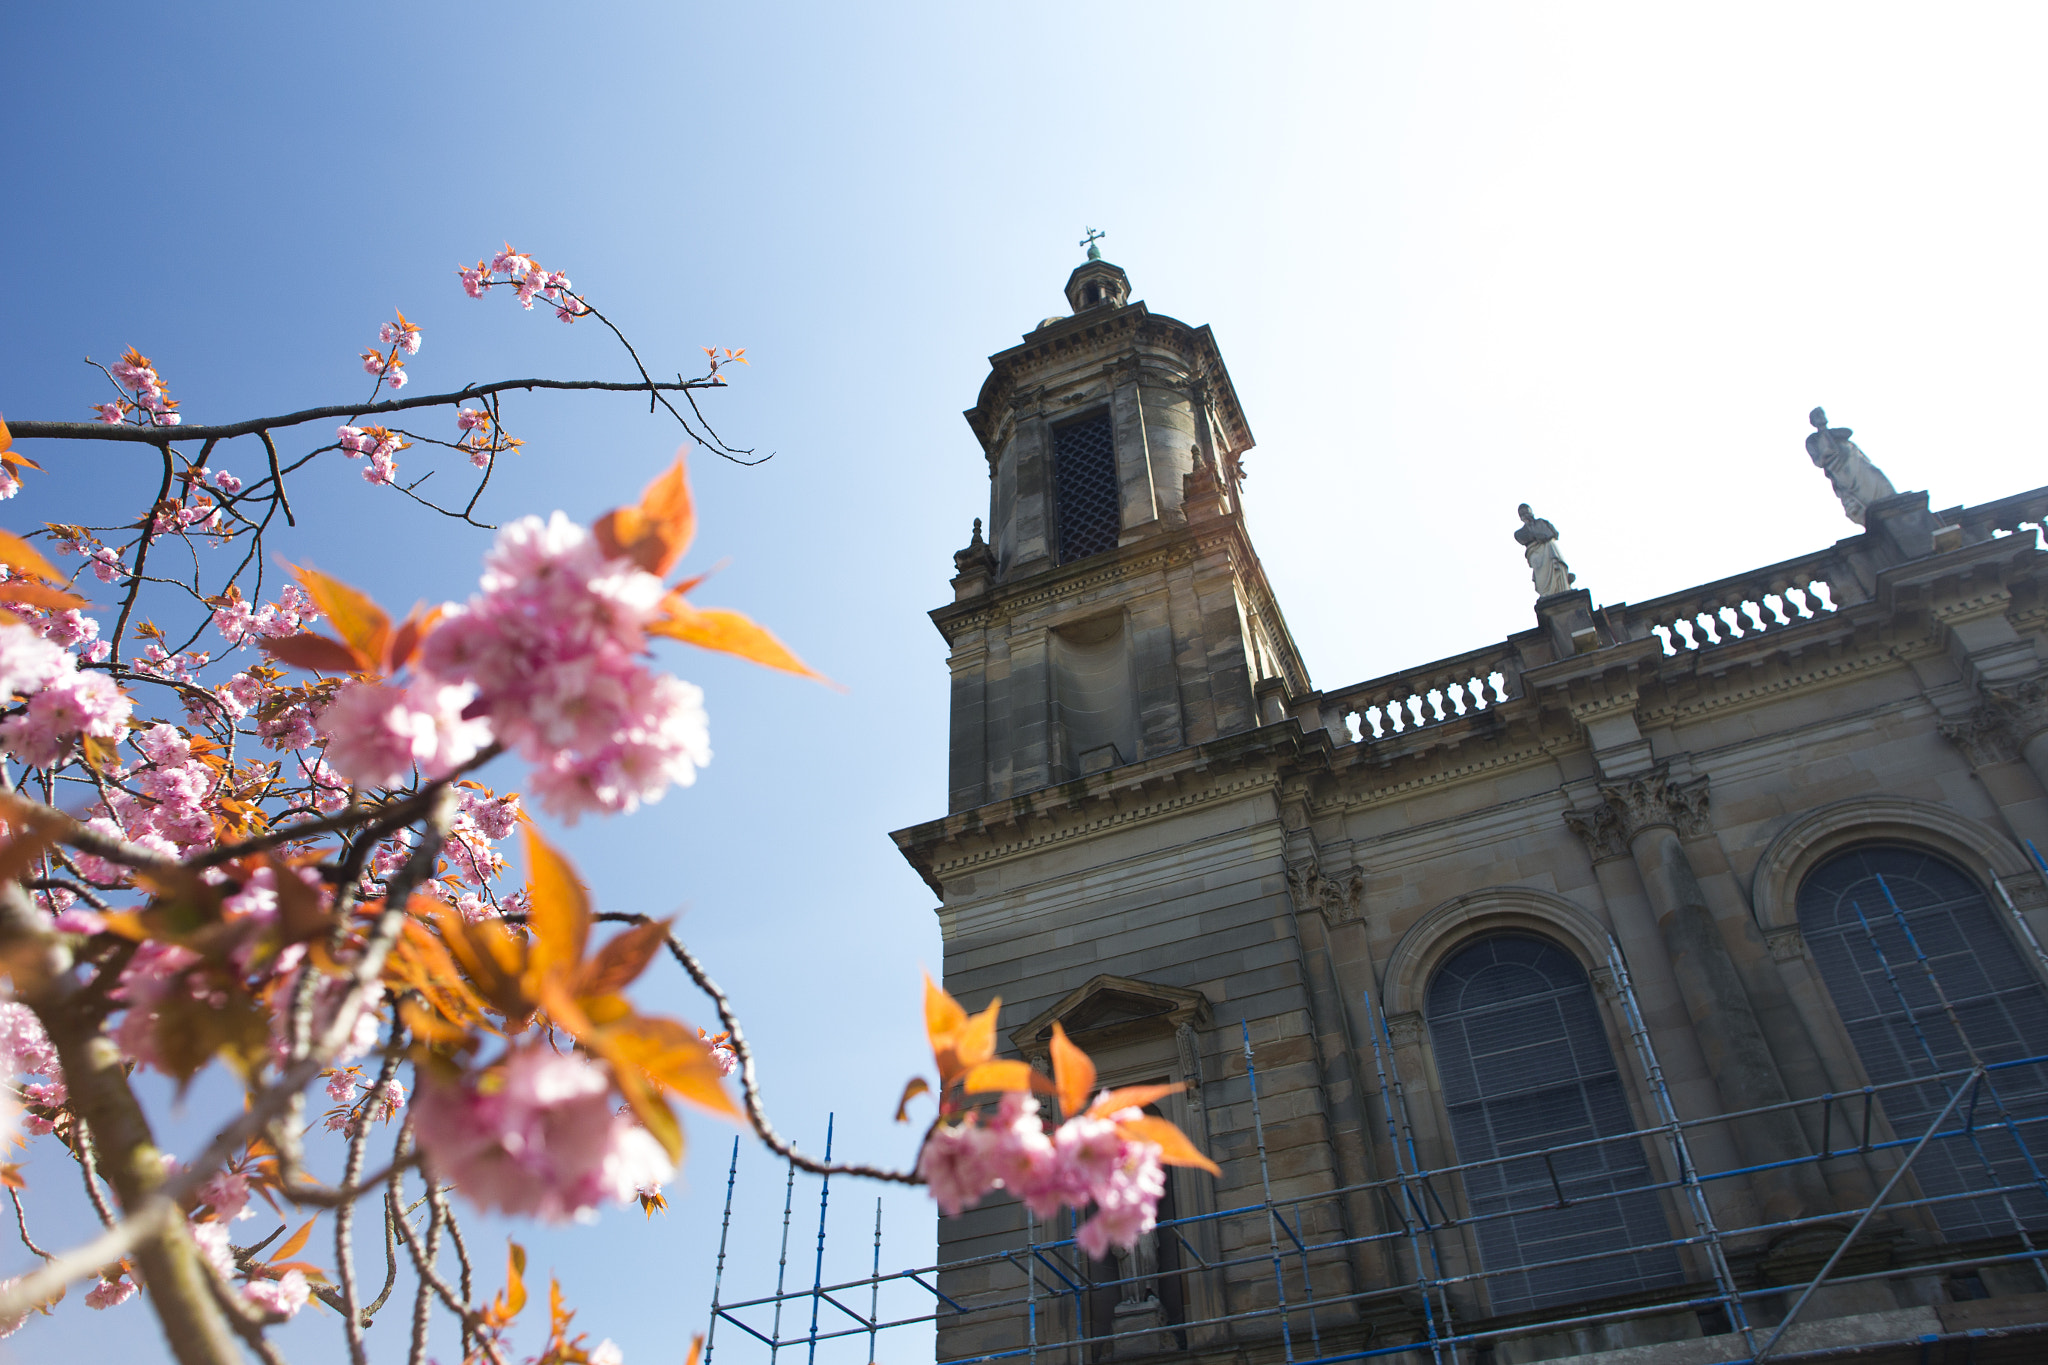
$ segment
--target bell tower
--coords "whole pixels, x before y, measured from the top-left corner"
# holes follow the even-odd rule
[[[949,810],[961,811],[1168,754],[1281,718],[1282,696],[1306,696],[1310,684],[1245,529],[1241,508],[1242,458],[1254,443],[1209,327],[1192,327],[1132,301],[1128,275],[1092,252],[1064,286],[1070,314],[1045,319],[1013,347],[994,356],[976,405],[965,414],[987,459],[990,481],[989,532],[955,555],[954,601],[931,615],[950,646],[952,709]]]

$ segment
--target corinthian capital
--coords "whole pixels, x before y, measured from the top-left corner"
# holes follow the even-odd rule
[[[1647,773],[1599,785],[1600,803],[1590,809],[1567,811],[1565,823],[1585,840],[1595,863],[1623,854],[1637,834],[1650,828],[1669,827],[1685,838],[1703,837],[1710,829],[1708,779],[1703,776],[1683,783],[1671,781],[1667,767],[1662,765]]]
[[[2001,721],[2017,745],[2023,746],[2035,736],[2048,728],[2048,675],[2039,675],[2018,682],[1986,687],[1984,691],[1984,708]]]

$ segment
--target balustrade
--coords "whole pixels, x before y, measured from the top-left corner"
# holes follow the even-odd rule
[[[1381,739],[1436,725],[1492,708],[1514,697],[1519,666],[1512,651],[1499,645],[1344,689],[1325,697],[1323,704],[1327,719],[1343,726],[1353,742]]]
[[[1802,624],[1836,612],[1845,604],[1841,584],[1852,581],[1830,553],[1800,559],[1626,608],[1628,639],[1658,638],[1667,657],[1722,645]]]

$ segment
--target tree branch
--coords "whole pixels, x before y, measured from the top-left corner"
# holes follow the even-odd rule
[[[646,380],[635,382],[549,380],[538,378],[509,380],[470,386],[456,392],[395,399],[355,406],[330,405],[272,417],[249,419],[232,423],[170,427],[57,421],[9,421],[15,439],[60,439],[132,442],[163,446],[172,441],[228,439],[326,419],[366,417],[419,408],[451,405],[513,389],[622,392],[672,392],[726,387],[726,380],[709,378],[672,382]]]

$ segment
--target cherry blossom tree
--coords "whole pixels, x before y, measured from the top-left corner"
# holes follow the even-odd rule
[[[499,292],[609,330],[639,377],[620,381],[519,379],[406,395],[424,335],[401,312],[359,357],[371,389],[361,401],[236,422],[188,425],[164,375],[135,349],[101,370],[112,389],[89,420],[0,423],[0,499],[39,472],[14,439],[124,441],[153,447],[162,465],[156,499],[127,517],[0,531],[0,1142],[51,1144],[75,1165],[104,1230],[85,1245],[51,1252],[30,1231],[36,1192],[19,1162],[1,1165],[21,1239],[44,1265],[0,1286],[0,1337],[84,1282],[87,1309],[112,1310],[143,1293],[186,1365],[279,1357],[266,1331],[316,1304],[334,1312],[353,1362],[368,1361],[364,1332],[391,1301],[400,1248],[415,1276],[410,1360],[421,1361],[437,1313],[452,1321],[465,1361],[508,1363],[527,1296],[521,1248],[488,1298],[462,1232],[458,1204],[548,1223],[635,1202],[654,1215],[683,1146],[677,1103],[748,1125],[773,1150],[807,1168],[928,1186],[947,1215],[1004,1189],[1038,1212],[1085,1211],[1078,1241],[1096,1257],[1151,1230],[1168,1163],[1214,1168],[1170,1123],[1142,1112],[1166,1087],[1094,1093],[1094,1067],[1055,1029],[1051,1076],[994,1055],[998,1000],[974,1016],[927,982],[938,1105],[914,1172],[813,1161],[776,1135],[761,1102],[752,1058],[729,1002],[665,919],[596,910],[573,869],[527,816],[625,815],[691,781],[710,756],[702,692],[655,665],[651,643],[671,639],[805,677],[819,676],[748,616],[690,600],[702,577],[670,582],[696,532],[683,457],[632,502],[583,527],[558,512],[488,528],[474,516],[497,461],[517,449],[502,402],[509,391],[591,390],[644,395],[700,448],[742,464],[758,461],[721,440],[698,405],[746,355],[712,348],[698,377],[656,380],[618,328],[560,273],[509,247],[456,273],[472,299]],[[265,534],[318,512],[290,496],[294,474],[336,458],[429,511],[494,533],[471,595],[396,619],[363,592],[305,565],[269,584]],[[184,1086],[216,1064],[240,1082],[241,1102],[196,1155],[168,1157],[133,1078],[153,1070]],[[719,1034],[637,1009],[626,989],[665,958],[710,998]],[[571,1331],[573,1314],[552,1285],[540,1365],[620,1365],[618,1348]],[[458,506],[429,500],[401,470],[433,447],[472,466],[475,484]],[[355,1264],[364,1209],[389,1254],[379,1286]],[[476,776],[501,757],[524,773],[521,793],[493,790]],[[261,450],[261,474],[238,477],[216,455]],[[1048,1131],[1041,1094],[1065,1116]],[[142,719],[157,704],[183,719]]]

